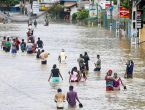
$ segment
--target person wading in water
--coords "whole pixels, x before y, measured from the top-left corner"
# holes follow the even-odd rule
[[[88,62],[90,59],[87,53],[88,52],[85,52],[83,57],[86,65],[86,70],[89,70],[89,63]]]

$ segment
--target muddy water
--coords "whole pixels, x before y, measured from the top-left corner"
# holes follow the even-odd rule
[[[145,74],[144,76],[145,70],[145,44],[141,44],[140,46],[133,46],[131,47],[127,37],[119,36],[118,38],[113,31],[111,35],[109,30],[102,28],[103,29],[89,27],[85,27],[67,24],[61,23],[52,23],[49,27],[45,27],[41,24],[39,24],[37,29],[34,30],[34,35],[36,39],[40,36],[44,43],[44,47],[45,51],[51,54],[48,59],[48,65],[41,65],[41,60],[36,59],[35,54],[29,55],[20,51],[16,54],[6,53],[1,50],[0,53],[0,71],[0,110],[56,110],[56,105],[54,102],[54,96],[57,92],[57,88],[61,88],[66,95],[69,85],[73,85],[75,91],[77,91],[80,100],[85,108],[79,109],[77,102],[77,107],[73,109],[68,107],[67,103],[65,103],[65,110],[97,110],[130,109],[145,109]],[[85,83],[77,83],[69,84],[68,80],[69,76],[68,71],[74,66],[78,66],[77,59],[81,53],[84,53],[84,51],[87,51],[91,59],[89,63],[90,69],[87,75],[88,79]],[[127,87],[127,91],[124,91],[122,86],[120,92],[105,92],[105,82],[104,78],[106,73],[110,68],[115,72],[122,78],[123,82]],[[19,37],[20,41],[23,37],[26,41],[27,24],[14,24],[4,25],[0,24],[0,36],[5,36],[9,35],[15,37]],[[58,83],[52,83],[47,81],[51,71],[53,64],[57,64],[57,65],[65,81],[61,81]],[[135,65],[134,70],[134,79],[130,80],[123,79],[124,72],[126,67],[125,62],[130,59],[134,60]],[[101,54],[102,66],[101,72],[93,72],[94,66],[94,62],[96,62],[96,55]],[[66,53],[68,57],[66,61],[68,64],[59,64],[57,59],[60,52],[62,48],[65,49]],[[8,30],[2,29],[4,27]]]

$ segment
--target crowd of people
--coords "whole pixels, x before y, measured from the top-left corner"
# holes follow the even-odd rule
[[[38,58],[40,58],[44,61],[46,61],[46,56],[50,55],[48,52],[45,56],[46,52],[44,52],[43,45],[44,47],[43,41],[38,38],[38,40],[35,44],[35,38],[33,34],[34,34],[34,28],[33,28],[31,19],[29,19],[28,23],[27,42],[28,43],[24,42],[24,40],[23,38],[21,43],[17,37],[15,38],[7,36],[7,37],[8,38],[4,37],[1,44],[1,48],[6,52],[10,52],[11,49],[11,53],[16,53],[18,52],[20,46],[21,51],[23,52],[27,51],[28,54],[31,54],[36,52],[36,49],[40,48],[41,50],[38,55]],[[83,54],[80,54],[79,58],[77,60],[79,66],[79,70],[78,71],[77,67],[73,67],[68,73],[69,73],[69,83],[81,82],[85,82],[87,79],[86,71],[90,70],[89,69],[89,62],[90,58],[87,52],[84,52],[84,56]],[[64,107],[64,103],[63,103],[65,100],[66,99],[69,105],[71,107],[75,107],[76,105],[76,99],[79,103],[79,107],[83,107],[83,106],[79,100],[77,94],[78,93],[73,90],[74,87],[72,86],[69,87],[69,93],[68,91],[67,95],[65,99],[65,96],[60,88],[57,90],[58,92],[55,96],[55,101],[57,104],[57,109],[63,109]],[[114,73],[113,77],[112,75],[113,71],[111,70],[109,70],[106,75],[105,77],[106,85],[106,91],[119,91],[120,89],[120,82],[125,90],[126,89],[127,89],[125,85],[123,83],[120,77],[118,77],[117,73]],[[55,82],[60,82],[60,76],[63,81],[63,77],[61,74],[60,70],[58,69],[56,64],[54,64],[52,68],[51,73],[49,77],[48,81]],[[130,60],[125,64],[127,65],[125,74],[124,75],[125,78],[130,79],[128,78],[133,78],[133,70],[134,64],[132,60]],[[61,50],[63,51],[59,54],[58,59],[58,61],[61,63],[66,63],[66,60],[67,56],[64,49]],[[97,55],[97,61],[98,62],[94,63],[94,71],[101,71],[101,62],[100,55]],[[37,27],[37,22],[35,19],[34,24],[34,26]]]
[[[3,24],[5,24],[9,22],[8,20],[8,16],[9,18],[10,16],[9,12],[6,13],[3,9],[3,11],[0,10],[0,12],[4,14],[6,17],[2,20],[3,22]]]

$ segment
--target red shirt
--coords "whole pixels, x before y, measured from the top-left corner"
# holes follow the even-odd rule
[[[4,42],[7,40],[4,40],[6,39],[2,40],[2,46],[5,47]]]
[[[66,15],[66,18],[69,18],[69,15]]]
[[[17,44],[18,46],[20,43],[21,42],[17,39],[15,40]]]

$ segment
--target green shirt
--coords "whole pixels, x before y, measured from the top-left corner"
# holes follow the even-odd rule
[[[83,66],[84,60],[83,58],[78,58],[77,60],[79,64],[79,66]]]
[[[6,46],[10,46],[11,45],[10,41],[5,41],[7,42],[4,42],[5,47]]]

